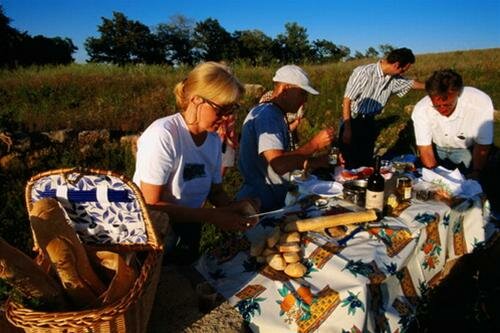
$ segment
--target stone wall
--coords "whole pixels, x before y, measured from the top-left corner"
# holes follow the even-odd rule
[[[85,154],[91,150],[96,144],[109,144],[114,142],[125,148],[131,149],[134,157],[137,149],[136,145],[139,134],[132,134],[110,131],[105,129],[97,130],[87,130],[78,132],[70,129],[56,131],[33,133],[11,132],[0,132],[0,170],[7,172],[16,168],[23,167],[31,168],[40,159],[51,155],[57,153],[58,149],[66,147],[77,147],[81,154]]]

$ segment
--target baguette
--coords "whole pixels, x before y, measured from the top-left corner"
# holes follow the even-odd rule
[[[63,309],[67,306],[63,294],[63,290],[59,284],[49,275],[45,272],[28,256],[19,250],[13,247],[0,237],[0,279],[2,279],[17,290],[24,296],[31,299],[36,299],[50,310]]]
[[[113,277],[106,291],[98,297],[103,305],[112,303],[122,298],[132,289],[137,277],[136,272],[126,264],[125,260],[117,253],[106,251],[98,251],[93,254],[93,259],[97,261],[101,266],[113,272]]]
[[[301,220],[296,221],[287,223],[284,227],[285,232],[297,231],[301,232],[317,230],[318,231],[340,225],[347,225],[351,224],[367,222],[376,220],[377,218],[376,214],[374,210],[365,210],[367,211],[356,212],[352,212],[334,215],[327,216],[323,216]]]
[[[81,279],[89,288],[94,293],[98,296],[104,292],[107,288],[96,274],[91,266],[86,252],[76,233],[67,221],[63,209],[56,199],[48,198],[37,201],[33,205],[29,217],[34,236],[35,241],[47,257],[57,259],[59,255],[58,253],[51,254],[48,246],[52,240],[59,239],[63,239],[66,244],[60,244],[56,242],[52,247],[56,252],[63,249],[72,253],[69,255],[65,254],[66,259],[75,256],[75,269],[65,264],[55,265],[55,261],[51,261],[55,267],[59,267],[63,271],[57,271],[58,275],[70,273],[78,275],[71,278],[70,280]]]
[[[62,237],[53,238],[44,248],[47,253],[50,260],[54,266],[58,274],[60,280],[66,292],[74,305],[79,308],[89,308],[97,305],[98,304],[97,300],[98,296],[80,275],[78,271],[78,267],[79,263],[76,255],[70,242]]]

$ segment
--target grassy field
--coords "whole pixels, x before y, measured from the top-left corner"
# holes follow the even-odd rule
[[[77,130],[106,128],[112,130],[139,132],[143,130],[155,119],[175,112],[175,103],[172,92],[174,85],[183,78],[190,69],[153,66],[120,67],[93,64],[58,67],[28,68],[14,71],[0,70],[0,130],[34,132],[71,128]],[[0,200],[6,204],[0,209],[0,235],[15,245],[28,251],[30,242],[27,218],[23,202],[24,185],[29,177],[38,172],[54,168],[73,166],[98,167],[120,171],[132,176],[134,161],[130,153],[122,150],[115,144],[94,147],[94,151],[82,154],[76,146],[67,146],[55,148],[48,158],[41,159],[28,168],[24,165],[8,173],[0,172]],[[423,81],[436,69],[452,67],[463,76],[465,84],[479,88],[490,95],[498,110],[500,103],[500,49],[490,49],[434,54],[417,55],[417,62],[406,75]],[[374,62],[374,58],[357,61],[304,67],[310,74],[313,84],[320,92],[320,96],[311,96],[308,102],[306,114],[307,120],[300,128],[301,138],[305,140],[318,129],[327,126],[337,127],[341,112],[341,103],[348,76],[357,65]],[[408,126],[410,114],[403,112],[405,106],[414,104],[424,96],[424,92],[411,92],[402,98],[392,97],[379,121],[382,128],[379,140],[380,146],[392,146],[399,137],[400,152],[410,148],[412,141],[411,131],[398,134],[396,130]],[[232,67],[236,75],[242,82],[261,84],[270,89],[275,68],[261,67],[250,67],[236,64]],[[238,171],[232,170],[225,179],[226,189],[233,194],[240,182]],[[249,109],[256,101],[247,96],[242,102],[238,117],[240,124]],[[500,147],[500,124],[495,125],[495,144]],[[210,232],[208,238],[215,237]]]
[[[67,128],[82,129],[104,128],[120,130],[141,131],[156,118],[175,112],[175,104],[172,92],[174,85],[184,77],[189,68],[172,69],[168,67],[152,66],[140,66],[120,68],[114,66],[94,65],[74,65],[63,67],[50,67],[22,69],[15,71],[0,71],[0,127],[30,131],[42,131]],[[465,84],[479,88],[490,95],[497,106],[500,102],[500,97],[498,73],[500,68],[500,49],[489,49],[436,54],[418,55],[416,63],[408,73],[409,77],[424,80],[436,69],[450,67],[456,70],[463,76]],[[374,58],[365,60],[314,66],[304,66],[310,74],[313,84],[322,94],[310,98],[307,108],[307,115],[314,130],[324,125],[336,125],[341,111],[341,103],[346,82],[353,68],[361,64],[373,62]],[[273,87],[271,80],[276,68],[252,67],[235,64],[233,68],[236,75],[243,83],[257,83],[269,88]],[[424,92],[413,92],[402,98],[393,98],[387,106],[384,115],[400,114],[405,105],[414,104],[423,96]],[[241,119],[255,101],[246,98],[240,111]]]

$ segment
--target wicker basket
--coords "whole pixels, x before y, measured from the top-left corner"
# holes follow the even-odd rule
[[[54,196],[61,202],[68,214],[68,223],[77,220],[75,229],[84,243],[97,249],[122,252],[132,251],[142,258],[138,277],[132,289],[122,298],[112,304],[89,310],[61,312],[46,312],[29,309],[12,300],[8,300],[6,306],[6,318],[14,325],[23,329],[27,332],[58,332],[62,333],[85,332],[146,332],[160,274],[163,249],[159,243],[141,194],[136,185],[122,175],[113,172],[94,169],[84,169],[79,168],[54,170],[42,173],[31,178],[26,187],[26,203],[29,212],[34,202],[43,197]],[[117,237],[105,235],[105,227],[110,224],[109,219],[116,221],[118,216],[125,222],[117,228],[122,231]],[[84,226],[89,223],[95,228],[96,222],[102,222],[103,216],[107,218],[105,226],[100,229],[103,235],[85,234]],[[104,197],[105,204],[102,204],[103,190],[107,188],[107,194],[124,194],[128,202],[110,201],[110,197]],[[71,195],[84,193],[96,197],[96,190],[98,199],[81,204],[85,200],[79,197],[79,203],[71,202]],[[127,231],[127,222],[135,228],[131,233]],[[96,243],[92,244],[92,240],[104,240],[104,244]],[[93,212],[89,213],[88,209],[98,209],[98,213]],[[82,221],[77,215],[85,216],[86,220]],[[76,209],[73,214],[67,212],[72,209]],[[35,244],[40,259],[41,253]],[[118,222],[113,222],[116,229]],[[100,190],[95,189],[96,184]]]

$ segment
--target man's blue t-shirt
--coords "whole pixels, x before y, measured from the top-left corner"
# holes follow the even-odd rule
[[[288,187],[287,175],[280,176],[270,167],[265,159],[261,154],[265,151],[270,150],[280,150],[287,151],[289,146],[289,131],[282,110],[272,103],[264,103],[256,106],[249,112],[243,124],[238,165],[243,178],[243,184],[237,195],[237,199],[250,198],[258,198],[261,202],[261,211],[267,211],[283,207],[286,194]]]

